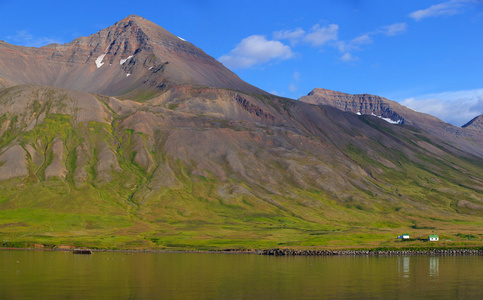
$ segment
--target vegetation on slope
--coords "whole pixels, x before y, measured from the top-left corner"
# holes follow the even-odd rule
[[[66,91],[41,87],[24,87],[0,92],[0,103],[6,108],[0,111],[0,171],[4,171],[13,148],[23,151],[17,166],[26,166],[27,174],[3,180],[0,185],[0,243],[5,246],[41,244],[50,246],[69,245],[81,247],[128,249],[202,249],[294,247],[338,247],[399,246],[397,236],[404,232],[420,238],[437,232],[445,245],[480,245],[482,241],[482,159],[452,152],[417,129],[386,124],[380,119],[329,111],[284,99],[245,96],[244,106],[226,96],[219,96],[210,89],[210,101],[200,91],[197,95],[154,100],[143,105],[90,94],[102,114],[95,118],[84,112],[89,109]],[[15,108],[20,94],[28,109]],[[273,116],[275,121],[254,115],[254,111]],[[282,118],[286,127],[272,123]],[[216,111],[233,112],[221,116]],[[224,91],[228,96],[237,93]],[[417,246],[420,241],[408,242]]]

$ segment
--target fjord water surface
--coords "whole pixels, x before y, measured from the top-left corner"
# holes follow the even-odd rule
[[[382,257],[351,256],[341,257],[271,257],[258,255],[236,254],[164,253],[139,253],[95,252],[91,255],[75,255],[70,252],[14,250],[2,250],[0,254],[0,299],[345,299],[349,298],[412,299],[483,299],[483,256],[428,256]]]

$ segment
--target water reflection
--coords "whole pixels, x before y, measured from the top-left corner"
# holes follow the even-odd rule
[[[68,252],[26,251],[0,251],[0,299],[84,299],[88,298],[111,299],[150,299],[154,298],[173,299],[256,299],[385,298],[420,298],[483,299],[483,257],[477,256],[443,257],[432,256],[408,257],[270,257],[254,255],[122,253],[95,253],[91,255],[74,255]]]
[[[429,272],[430,276],[438,276],[439,274],[439,257],[437,256],[433,256],[429,257]]]
[[[403,257],[398,257],[399,263],[401,266],[402,264],[402,268],[399,269],[402,270],[402,277],[407,278],[409,278],[410,272],[410,257],[405,256]]]

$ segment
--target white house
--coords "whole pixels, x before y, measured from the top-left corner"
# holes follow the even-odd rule
[[[434,234],[430,235],[429,234],[428,240],[431,241],[439,241],[439,236]]]
[[[409,239],[409,234],[403,234],[403,235],[396,237],[399,239]]]

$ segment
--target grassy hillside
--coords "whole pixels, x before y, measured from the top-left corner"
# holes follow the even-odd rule
[[[0,242],[5,246],[43,245],[125,249],[206,249],[288,247],[347,247],[402,246],[396,237],[404,232],[418,238],[433,233],[440,234],[441,245],[481,245],[483,241],[483,160],[460,151],[417,128],[393,125],[374,117],[357,115],[274,97],[242,94],[232,91],[198,88],[174,91],[142,103],[71,91],[37,86],[23,86],[0,90]],[[424,242],[415,240],[403,244],[418,246]]]

